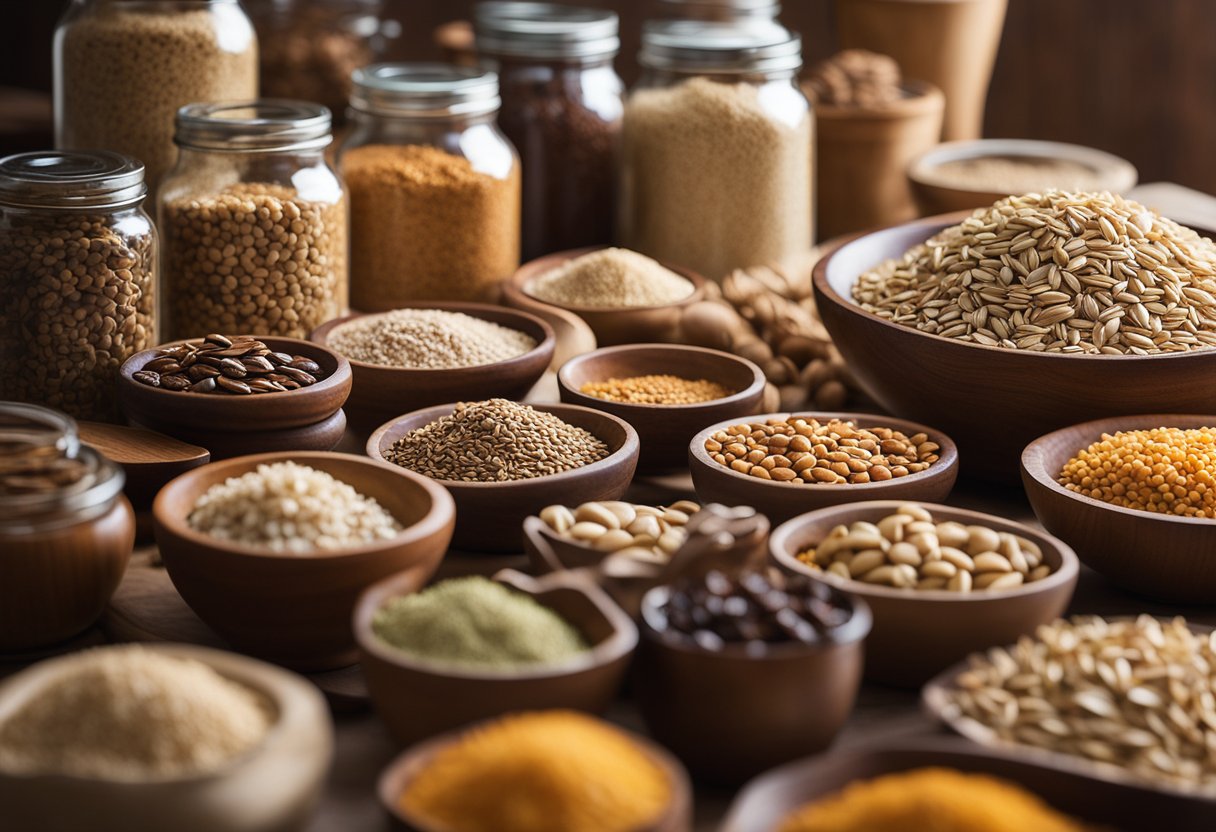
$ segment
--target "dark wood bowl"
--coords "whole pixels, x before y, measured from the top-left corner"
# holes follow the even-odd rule
[[[1046,529],[1074,547],[1081,561],[1130,592],[1171,602],[1212,604],[1216,597],[1216,519],[1179,517],[1124,508],[1067,490],[1056,479],[1067,461],[1106,433],[1162,427],[1195,428],[1216,426],[1216,416],[1182,415],[1115,416],[1054,431],[1031,442],[1022,454],[1022,480],[1034,512]]]
[[[608,413],[568,404],[549,405],[537,404],[534,409],[554,414],[569,424],[583,428],[607,444],[610,452],[607,457],[589,465],[552,475],[516,481],[481,483],[439,481],[451,494],[457,506],[457,524],[452,546],[462,551],[481,552],[523,551],[522,522],[527,517],[554,503],[577,505],[583,502],[620,499],[632,480],[639,452],[637,432],[625,421]],[[367,456],[380,461],[397,441],[406,434],[453,412],[455,402],[406,414],[383,425],[370,435],[366,445]]]
[[[503,285],[503,299],[508,305],[527,310],[537,305],[554,307],[575,313],[589,324],[600,347],[637,343],[671,342],[678,332],[683,309],[704,298],[706,279],[700,275],[686,268],[667,262],[660,261],[661,265],[690,281],[695,290],[687,297],[673,303],[659,306],[620,308],[600,308],[551,303],[530,295],[530,286],[535,279],[572,259],[608,247],[603,245],[583,248],[552,253],[523,264]]]
[[[401,807],[400,798],[415,777],[426,768],[438,753],[456,743],[466,733],[484,727],[484,723],[438,737],[411,747],[398,756],[383,772],[378,783],[377,791],[381,804],[388,814],[392,828],[409,832],[448,832],[424,821]],[[692,832],[692,788],[685,768],[663,748],[643,737],[631,733],[630,737],[646,755],[666,773],[671,784],[671,800],[666,810],[653,822],[637,828],[634,832]]]
[[[346,432],[347,422],[345,411],[341,409],[319,422],[304,426],[267,430],[232,431],[222,427],[215,429],[199,429],[191,427],[162,424],[154,432],[165,433],[183,442],[208,449],[211,461],[218,461],[251,454],[292,451],[330,451],[338,446]],[[133,421],[132,426],[147,430],[149,426]]]
[[[887,321],[863,310],[852,300],[851,289],[859,275],[887,259],[901,256],[908,249],[969,215],[965,212],[924,219],[866,234],[840,246],[814,266],[813,285],[820,316],[858,382],[884,409],[903,417],[935,425],[954,437],[967,461],[966,475],[1005,482],[1016,481],[1021,450],[1036,437],[1073,424],[1114,415],[1167,412],[1190,413],[1216,412],[1216,349],[1148,356],[1072,355],[1002,349],[931,335]]]
[[[1015,783],[1043,799],[1054,808],[1081,821],[1106,828],[1144,831],[1162,828],[1162,819],[1168,818],[1168,829],[1180,832],[1207,832],[1212,829],[1215,809],[1209,801],[1165,793],[1140,785],[1116,785],[1079,772],[1061,771],[1040,764],[1023,753],[982,748],[956,738],[930,736],[869,744],[863,748],[843,749],[781,767],[749,783],[736,798],[719,832],[773,832],[791,812],[808,803],[835,793],[858,781],[926,767],[943,767],[1000,778]]]
[[[627,421],[637,430],[641,446],[638,471],[648,473],[683,469],[688,465],[687,442],[699,430],[710,424],[744,416],[757,410],[763,398],[766,380],[762,370],[751,361],[721,351],[691,346],[655,344],[637,344],[603,348],[574,358],[560,368],[557,377],[561,401],[609,412]],[[692,380],[704,379],[719,383],[732,393],[726,397],[702,403],[682,405],[654,405],[613,402],[580,392],[585,383],[651,374],[669,374]]]
[[[525,312],[486,304],[451,302],[416,302],[403,308],[434,309],[461,313],[523,332],[535,339],[538,346],[520,356],[491,364],[448,369],[415,369],[383,366],[349,359],[354,382],[345,406],[352,423],[369,430],[398,415],[447,402],[474,399],[499,398],[522,399],[543,374],[553,358],[556,342],[553,329],[541,319]],[[355,314],[326,322],[309,336],[312,342],[329,349],[328,338],[334,328],[365,315]]]
[[[360,664],[376,709],[396,741],[405,747],[438,734],[513,711],[568,707],[596,714],[605,711],[619,690],[639,636],[633,621],[590,581],[564,571],[536,579],[512,570],[503,570],[494,579],[533,598],[557,612],[583,634],[592,649],[560,664],[515,671],[502,671],[446,666],[414,658],[382,641],[372,630],[374,614],[392,599],[420,589],[410,575],[394,575],[370,587],[360,598],[354,613],[354,633],[360,648]]]
[[[799,412],[760,414],[729,420],[710,426],[695,435],[688,447],[689,464],[696,493],[702,504],[719,503],[729,506],[751,506],[768,517],[775,526],[803,513],[841,504],[883,499],[934,502],[943,501],[953,488],[959,470],[959,454],[951,438],[938,430],[906,420],[872,414]],[[790,418],[798,416],[815,418],[822,422],[833,418],[853,421],[861,428],[884,427],[898,430],[909,436],[922,432],[940,446],[939,460],[923,471],[886,481],[856,484],[813,484],[798,481],[787,483],[761,479],[737,472],[715,462],[704,447],[705,440],[715,432],[736,424],[765,421],[771,418]]]
[[[748,655],[740,645],[728,645],[721,651],[708,651],[693,644],[668,642],[661,637],[659,608],[669,595],[669,587],[659,586],[646,593],[641,602],[641,639],[633,679],[635,696],[650,734],[675,753],[699,781],[734,786],[772,767],[827,748],[852,712],[862,676],[864,655],[863,642],[871,627],[871,615],[864,601],[854,599],[854,616],[833,634],[832,640],[816,645],[787,644],[771,645],[763,656]]]
[[[326,670],[355,663],[358,652],[350,626],[351,615],[361,591],[386,576],[404,572],[420,587],[437,568],[451,539],[456,508],[447,492],[429,479],[384,462],[346,454],[318,452],[259,454],[206,465],[177,477],[162,489],[153,506],[156,541],[169,575],[184,600],[203,621],[237,649],[304,671]],[[385,541],[330,552],[304,555],[276,554],[267,550],[217,539],[191,528],[186,519],[199,496],[211,486],[255,469],[259,464],[293,461],[328,473],[376,500],[405,527],[402,533]]]
[[[860,521],[876,522],[895,511],[904,501],[887,500],[835,506],[808,513],[785,523],[775,530],[769,540],[770,555],[781,568],[864,598],[873,615],[873,628],[866,642],[866,678],[871,681],[912,688],[973,652],[1010,643],[1062,615],[1070,600],[1079,577],[1078,557],[1061,541],[1031,527],[986,514],[942,505],[921,503],[939,522],[951,520],[1019,535],[1037,544],[1054,571],[1046,578],[1009,591],[958,593],[941,590],[905,590],[837,578],[812,569],[797,559],[798,553],[821,542],[835,526]]]

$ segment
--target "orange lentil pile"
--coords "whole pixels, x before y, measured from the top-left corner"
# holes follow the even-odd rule
[[[732,392],[719,383],[704,379],[692,380],[673,375],[657,374],[623,378],[617,378],[585,383],[580,389],[582,393],[609,401],[634,404],[667,405],[677,405],[702,403],[730,396]]]
[[[1079,452],[1064,465],[1058,480],[1068,490],[1118,506],[1137,510],[1181,516],[1216,519],[1216,428],[1185,429],[1161,427],[1156,429],[1128,431],[1102,435],[1101,439]]]

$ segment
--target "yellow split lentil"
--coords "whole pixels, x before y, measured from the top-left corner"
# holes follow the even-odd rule
[[[1101,435],[1101,439],[1080,451],[1064,465],[1058,480],[1067,490],[1118,506],[1143,511],[1189,517],[1216,519],[1216,428],[1206,427],[1191,429],[1161,427],[1156,429],[1127,431]]]
[[[695,404],[723,398],[731,395],[731,391],[719,383],[704,379],[692,380],[669,374],[653,374],[626,378],[611,378],[606,380],[587,382],[579,389],[582,393],[609,401],[636,404],[669,405]]]

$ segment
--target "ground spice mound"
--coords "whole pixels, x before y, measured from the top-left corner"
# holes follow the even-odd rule
[[[23,774],[61,774],[124,781],[196,775],[214,770],[258,744],[270,729],[271,717],[268,704],[254,691],[227,679],[200,661],[174,657],[138,645],[94,649],[74,658],[0,725],[0,770]]]
[[[438,827],[466,832],[631,832],[656,819],[669,803],[672,787],[665,772],[622,731],[591,717],[566,710],[516,714],[470,731],[455,744],[443,750],[417,775],[400,798],[401,808]]]
[[[660,405],[678,405],[702,403],[730,396],[732,392],[719,383],[705,379],[686,379],[675,375],[659,374],[587,382],[580,388],[580,392],[605,400],[624,403]]]
[[[695,288],[691,282],[650,258],[627,249],[607,248],[577,257],[542,275],[533,282],[527,292],[541,301],[571,306],[606,308],[623,308],[665,305],[682,300],[692,294]]]
[[[536,347],[536,340],[523,332],[462,313],[431,309],[401,309],[378,315],[362,317],[335,328],[328,337],[329,346],[353,360],[385,366],[418,369],[445,369],[493,364],[523,355]]]

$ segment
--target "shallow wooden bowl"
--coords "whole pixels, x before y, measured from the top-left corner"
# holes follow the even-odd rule
[[[1067,461],[1106,433],[1162,427],[1195,428],[1216,426],[1216,416],[1180,415],[1115,416],[1054,431],[1030,443],[1022,455],[1022,480],[1035,514],[1046,529],[1074,547],[1081,561],[1130,592],[1172,602],[1210,604],[1216,602],[1216,520],[1173,516],[1124,508],[1067,490],[1056,480]]]
[[[404,307],[412,309],[435,309],[461,313],[526,333],[537,341],[537,346],[521,356],[487,365],[446,369],[414,369],[383,366],[349,359],[353,377],[353,386],[345,407],[352,423],[369,430],[397,415],[447,402],[498,397],[520,399],[534,386],[552,360],[556,342],[553,329],[538,317],[524,312],[486,304],[450,302],[417,302]],[[328,339],[334,328],[365,315],[355,314],[327,322],[310,334],[310,340],[329,350]]]
[[[951,520],[1015,534],[1036,543],[1053,571],[1047,578],[1009,591],[958,593],[941,590],[904,590],[834,577],[813,569],[797,559],[797,554],[823,541],[834,526],[861,521],[876,522],[896,510],[904,502],[884,500],[830,507],[799,516],[778,527],[768,541],[771,557],[785,571],[803,575],[863,598],[873,612],[873,628],[866,642],[866,676],[867,680],[912,688],[973,652],[1010,643],[1062,615],[1072,597],[1079,575],[1078,558],[1064,542],[1028,526],[983,513],[935,504],[920,503],[940,522]]]
[[[813,285],[819,313],[856,379],[883,408],[901,416],[937,426],[955,438],[967,462],[965,475],[1006,482],[1016,481],[1021,451],[1031,440],[1048,432],[1080,422],[1122,414],[1171,412],[1188,413],[1216,412],[1216,349],[1148,356],[1071,355],[1010,350],[926,334],[865,312],[852,300],[851,289],[859,275],[887,259],[896,257],[968,215],[962,213],[929,218],[863,235],[834,250],[813,268]]]
[[[549,254],[524,264],[503,285],[503,298],[508,305],[527,310],[537,305],[555,307],[575,313],[589,325],[601,347],[635,343],[658,342],[670,342],[678,331],[683,309],[704,298],[706,278],[690,270],[668,262],[660,261],[662,266],[692,282],[694,290],[689,296],[673,303],[658,306],[623,308],[602,308],[550,303],[530,295],[530,286],[537,278],[570,260],[607,247],[593,246]]]
[[[870,500],[941,501],[950,493],[958,474],[959,454],[951,438],[938,430],[906,420],[872,414],[799,412],[794,414],[778,413],[752,415],[722,422],[706,428],[695,435],[688,447],[689,464],[696,493],[702,505],[715,502],[730,506],[750,505],[768,517],[774,526],[803,513],[831,506]],[[939,460],[923,471],[886,481],[856,484],[814,484],[802,482],[785,483],[761,479],[737,472],[714,461],[704,447],[706,439],[719,430],[741,423],[763,422],[771,418],[792,418],[798,416],[815,418],[822,422],[834,418],[854,421],[860,428],[885,427],[898,430],[909,436],[922,432],[940,446]]]
[[[389,575],[404,572],[418,587],[424,584],[440,563],[451,537],[455,514],[452,498],[432,481],[384,462],[340,453],[276,453],[242,457],[197,468],[174,479],[157,496],[153,508],[156,539],[168,573],[184,600],[205,623],[238,649],[303,671],[326,670],[355,663],[358,654],[349,620],[359,595],[366,587]],[[324,554],[290,555],[217,539],[191,528],[186,520],[198,497],[211,486],[256,469],[259,464],[293,461],[328,473],[375,499],[402,524],[404,531],[392,539]]]
[[[412,832],[449,832],[426,822],[400,806],[400,797],[418,774],[426,768],[438,753],[455,744],[467,732],[476,731],[482,725],[473,725],[463,731],[456,731],[413,746],[396,758],[382,773],[377,788],[379,798],[390,819],[392,828]],[[692,832],[692,790],[687,773],[681,764],[663,748],[643,737],[631,734],[631,738],[647,756],[667,773],[672,793],[670,803],[664,812],[651,823],[639,827],[632,832]]]
[[[569,424],[585,429],[607,444],[610,452],[608,456],[590,465],[548,476],[504,482],[476,483],[436,480],[452,494],[457,508],[457,522],[452,544],[455,549],[476,552],[523,551],[522,524],[525,517],[539,513],[542,508],[555,503],[578,505],[585,502],[620,499],[632,480],[639,452],[637,432],[625,421],[608,413],[568,404],[551,405],[537,404],[534,409],[554,414]],[[451,403],[406,414],[383,425],[370,435],[366,447],[368,457],[383,461],[391,448],[404,435],[452,413],[456,404]]]
[[[283,832],[304,828],[321,794],[333,752],[333,727],[324,699],[315,687],[294,673],[242,656],[208,648],[171,644],[149,644],[141,649],[204,662],[222,675],[261,693],[274,708],[275,720],[266,738],[254,749],[213,772],[198,776],[132,783],[59,775],[18,775],[0,772],[0,803],[3,807],[5,828],[28,830],[110,832],[216,832],[223,829],[244,832]],[[80,654],[73,654],[39,663],[0,684],[0,721],[6,718],[32,694],[71,665]]]
[[[1179,832],[1205,832],[1211,829],[1216,809],[1207,801],[1164,793],[1139,785],[1117,785],[1077,772],[1060,771],[1040,764],[1031,755],[985,748],[957,739],[931,736],[870,744],[863,748],[843,749],[786,765],[752,781],[737,796],[720,828],[721,832],[774,832],[786,817],[801,806],[834,794],[855,782],[926,767],[943,767],[996,777],[1019,785],[1057,809],[1083,822],[1113,829],[1146,830],[1161,829],[1162,818],[1169,818],[1168,827]]]
[[[590,582],[570,573],[555,573],[538,580],[510,569],[495,575],[495,580],[529,595],[570,622],[585,638],[592,649],[560,664],[516,671],[501,671],[445,666],[417,659],[383,642],[371,629],[375,614],[390,600],[420,589],[409,575],[392,576],[369,588],[360,598],[354,614],[354,633],[361,650],[360,664],[376,709],[396,740],[404,747],[449,730],[514,711],[563,707],[601,714],[615,698],[638,640],[637,628],[629,617]]]
[[[662,585],[647,592],[641,602],[641,639],[633,679],[635,696],[650,734],[687,764],[696,779],[720,785],[737,785],[772,767],[827,748],[851,714],[863,672],[863,642],[871,627],[871,615],[864,601],[854,598],[854,616],[827,641],[817,645],[787,644],[771,645],[763,656],[748,655],[740,645],[728,645],[721,651],[708,651],[693,644],[667,642],[661,637],[662,617],[658,611],[669,595],[670,588]]]

